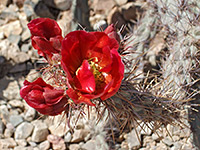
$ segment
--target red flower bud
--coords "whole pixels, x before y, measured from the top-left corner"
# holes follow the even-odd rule
[[[62,34],[62,32],[58,24],[54,20],[47,18],[39,18],[32,20],[29,24],[28,22],[28,27],[30,31],[32,36],[31,37],[33,47],[38,50],[38,54],[46,58],[50,58],[54,55],[52,54],[60,53],[61,47],[61,43],[63,39]]]
[[[50,115],[52,116],[60,114],[63,110],[64,111],[67,106],[68,98],[67,100],[65,93],[64,95],[64,90],[60,89],[57,89],[48,84],[44,82],[42,78],[38,78],[38,79],[31,83],[26,80],[24,82],[24,87],[21,88],[20,93],[21,97],[27,102],[27,104],[34,108],[39,112],[42,114],[46,115]]]

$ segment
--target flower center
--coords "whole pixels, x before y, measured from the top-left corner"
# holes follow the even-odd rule
[[[103,85],[104,82],[105,84],[105,78],[103,73],[98,70],[102,69],[103,68],[99,66],[98,63],[98,58],[96,57],[94,58],[92,58],[88,60],[89,64],[90,64],[91,70],[95,78],[96,87],[97,89],[102,87]]]

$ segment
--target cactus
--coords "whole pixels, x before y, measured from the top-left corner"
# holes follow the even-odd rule
[[[189,119],[183,115],[183,111],[187,113],[187,107],[191,108],[188,110],[194,110],[197,102],[199,87],[198,89],[199,65],[199,42],[200,38],[199,33],[199,18],[200,4],[195,0],[188,1],[186,0],[154,0],[156,1],[150,0],[147,3],[146,11],[144,16],[133,30],[133,32],[125,43],[126,47],[124,59],[126,66],[126,77],[122,84],[119,92],[113,97],[105,102],[105,104],[113,118],[116,118],[122,129],[126,125],[133,127],[140,125],[139,120],[147,124],[151,123],[150,129],[154,132],[160,127],[168,124],[184,126],[183,119]],[[163,40],[164,44],[158,42],[156,46],[162,45],[157,49],[150,44],[160,33],[160,40]],[[194,141],[197,147],[199,146],[198,137],[194,134]],[[193,118],[199,119],[193,114]],[[150,61],[150,63],[145,63]]]

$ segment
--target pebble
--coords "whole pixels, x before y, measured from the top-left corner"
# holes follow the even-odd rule
[[[14,66],[10,71],[9,69],[9,73],[17,73],[21,72],[26,71],[26,64],[24,63],[20,63],[22,64],[18,64]]]
[[[10,115],[9,118],[9,122],[15,127],[19,125],[19,124],[23,122],[23,120],[22,116],[18,115]]]
[[[16,35],[10,34],[8,38],[8,41],[9,39],[10,43],[17,44],[19,43],[21,38],[20,35]]]
[[[54,149],[65,150],[66,149],[66,145],[65,144],[64,139],[63,139],[60,137],[59,136],[50,134],[50,135],[47,136],[47,140],[51,143],[52,143],[53,150]]]
[[[129,0],[114,0],[117,4],[121,6],[122,5],[126,4],[128,1]]]
[[[76,143],[79,142],[84,141],[84,139],[87,135],[89,132],[88,130],[82,129],[78,129],[80,130],[75,130],[73,134],[73,137],[71,141],[72,143]]]
[[[28,143],[27,142],[25,139],[17,139],[15,140],[17,143],[17,145],[25,147],[25,145],[26,147]]]
[[[25,139],[30,136],[33,130],[33,125],[32,124],[27,122],[25,122],[21,123],[19,126],[18,125],[14,134],[14,138],[17,139]]]
[[[48,150],[50,147],[50,142],[46,140],[46,141],[41,142],[39,145],[39,149],[44,150]]]
[[[141,136],[139,132],[137,130],[138,134],[138,137],[136,131],[134,129],[129,133],[128,133],[125,137],[127,141],[129,149],[135,149],[140,147],[141,146],[140,139],[141,141]]]
[[[13,21],[0,27],[0,32],[3,32],[6,37],[10,37],[8,36],[12,34],[15,35],[20,35],[22,33],[22,29],[20,23],[20,21],[18,20],[14,21]]]
[[[20,100],[11,100],[7,103],[10,104],[12,108],[19,108],[23,109],[24,107],[24,105],[22,101]]]
[[[21,51],[26,53],[27,52],[28,52],[31,46],[30,43],[26,43],[28,44],[23,44],[21,47]]]
[[[33,108],[29,106],[28,107],[27,105],[28,109],[25,113],[24,118],[26,121],[31,121],[35,118],[36,114],[36,110]]]
[[[50,126],[49,129],[51,133],[51,134],[60,136],[60,137],[64,136],[67,132],[69,132],[70,129],[69,128],[66,123],[62,123],[58,124],[55,124]]]
[[[121,12],[123,16],[123,17],[126,21],[135,20],[137,19],[137,16],[136,7],[135,7],[133,2],[130,2],[126,4],[121,7]]]
[[[56,7],[57,8],[63,11],[69,10],[72,4],[72,0],[54,0],[54,3]]]
[[[164,143],[168,146],[169,146],[169,147],[173,145],[173,143],[174,143],[170,137],[166,137],[161,141]]]
[[[17,145],[14,139],[12,138],[8,138],[4,139],[0,139],[0,149],[3,150],[4,150],[8,149],[13,148]]]
[[[6,126],[6,128],[4,132],[4,136],[7,138],[13,137],[12,136],[14,132],[14,127],[11,123],[7,123]]]
[[[152,126],[150,124],[146,123],[147,124],[142,123],[137,127],[137,131],[139,131],[141,135],[151,135],[152,131],[149,127]]]
[[[72,138],[72,134],[69,132],[67,132],[64,137],[64,141],[67,143],[69,143],[70,142]]]
[[[3,91],[3,96],[7,98],[8,100],[21,99],[21,97],[19,93],[20,89],[19,90],[19,86],[17,82],[18,81],[11,81],[8,85],[6,89],[4,90]]]
[[[41,142],[46,140],[49,133],[48,128],[46,124],[40,120],[36,120],[31,123],[34,125],[34,128],[32,136],[32,141],[35,142]]]
[[[80,150],[80,145],[78,144],[70,144],[69,146],[69,150]],[[94,150],[95,150],[95,149],[94,148]]]

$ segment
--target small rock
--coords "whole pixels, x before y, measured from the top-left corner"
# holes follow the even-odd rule
[[[63,136],[70,130],[66,124],[67,123],[62,123],[58,125],[55,124],[49,127],[49,129],[51,133],[51,134],[60,136],[61,138]]]
[[[120,6],[127,3],[129,1],[127,0],[113,0]]]
[[[23,109],[24,107],[24,106],[21,100],[11,100],[7,103],[9,104],[13,107],[11,108],[19,108]]]
[[[156,150],[168,150],[168,147],[163,143],[157,143],[156,148]]]
[[[21,36],[21,40],[24,41],[28,40],[31,36],[30,31],[27,29],[25,29],[22,34]]]
[[[16,128],[15,135],[14,134],[15,139],[24,139],[31,135],[33,129],[33,125],[27,122],[24,122],[22,123]]]
[[[19,146],[23,146],[23,147],[27,146],[27,141],[24,139],[17,139],[15,140]]]
[[[4,131],[4,136],[8,138],[12,137],[12,136],[14,132],[14,127],[11,123],[7,123],[6,126],[5,133]]]
[[[121,144],[121,149],[126,150],[128,150],[129,149],[127,141],[123,141]]]
[[[32,150],[34,148],[30,147],[18,146],[17,146],[13,149],[15,150]],[[30,148],[31,149],[29,149],[29,148]]]
[[[21,51],[26,53],[27,52],[28,52],[31,46],[29,42],[28,44],[23,44],[21,47]]]
[[[63,139],[60,137],[56,135],[49,135],[48,134],[47,139],[50,143],[52,143],[53,150],[54,149],[65,150],[66,149],[66,145],[65,144],[64,139]]]
[[[164,143],[168,146],[172,146],[174,142],[172,140],[170,137],[166,137],[161,141]]]
[[[178,136],[173,136],[172,138],[174,142],[181,140],[180,139],[180,137]]]
[[[5,150],[11,148],[13,148],[17,145],[13,138],[8,138],[6,139],[0,139],[0,148],[1,150]]]
[[[145,138],[144,136],[143,142],[143,146],[146,147],[150,146],[151,147],[156,145],[156,144],[155,140],[154,142],[151,136],[146,136]]]
[[[86,142],[82,147],[83,149],[88,150],[98,150],[96,148],[96,144],[95,140],[90,140]]]
[[[45,140],[46,140],[47,136],[49,133],[47,125],[40,120],[35,120],[37,121],[32,122],[35,128],[34,128],[32,136],[32,141],[37,142],[41,142]]]
[[[100,30],[100,29],[104,31],[106,29],[107,25],[106,21],[105,20],[101,20],[99,21],[93,25],[93,29],[96,30]]]
[[[72,0],[54,0],[54,3],[56,7],[57,8],[64,11],[69,10],[72,4]]]
[[[18,64],[13,67],[9,72],[10,73],[16,73],[26,71],[26,64],[24,63],[20,63],[22,64]]]
[[[15,35],[20,35],[22,33],[22,29],[20,23],[20,21],[18,20],[11,22],[0,27],[0,32],[3,32],[6,37],[10,37],[8,36],[12,34]]]
[[[36,147],[37,146],[36,142],[30,141],[27,143],[32,147]]]
[[[28,105],[28,109],[25,113],[24,119],[28,121],[31,121],[35,118],[36,114],[36,110],[33,108],[29,106]]]
[[[126,21],[135,20],[137,19],[136,6],[135,8],[134,3],[130,2],[125,5],[121,7],[121,12],[123,16],[123,17]]]
[[[155,141],[160,141],[163,137],[163,133],[159,132],[160,131],[155,131],[152,135],[152,139]]]
[[[126,24],[126,22],[123,17],[123,16],[120,12],[120,10],[116,7],[114,7],[109,13],[107,17],[107,20],[108,24],[116,24],[116,28],[119,29],[125,24]]]
[[[44,150],[48,150],[50,147],[50,142],[48,141],[43,141],[43,142],[39,144],[39,149]]]
[[[100,149],[104,150],[108,150],[109,148],[106,142],[105,141],[105,137],[101,135],[97,135],[95,138],[88,141],[80,147],[86,150],[100,150]]]
[[[78,144],[70,144],[69,146],[69,150],[80,150],[80,145]]]
[[[56,19],[56,18],[52,13],[49,8],[44,2],[45,1],[39,1],[35,7],[34,10],[37,15],[41,17],[46,17],[54,19]]]
[[[10,82],[5,90],[3,90],[3,96],[7,98],[9,100],[17,99],[21,99],[21,97],[19,93],[20,89],[19,90],[19,86],[17,82],[18,81],[14,81]]]
[[[8,38],[9,41],[14,44],[18,44],[20,41],[20,37],[21,39],[20,35],[16,35],[10,34]]]
[[[107,15],[115,5],[115,2],[112,0],[105,0],[107,1],[103,0],[94,0],[94,2],[93,2],[91,7],[93,8],[95,13],[98,14],[98,13]]]
[[[151,135],[152,131],[149,127],[150,125],[146,123],[142,123],[137,127],[137,131],[138,131],[143,135]]]
[[[35,15],[34,10],[34,8],[36,4],[34,3],[33,2],[33,1],[26,0],[23,7],[23,10],[27,17],[29,19]]]
[[[9,120],[10,123],[15,127],[18,125],[23,122],[23,120],[22,116],[18,115],[10,115]]]
[[[137,131],[138,132],[136,135],[136,132],[134,128],[130,133],[128,133],[125,137],[127,141],[129,149],[136,149],[140,147],[141,146],[140,139],[141,141],[141,136],[139,132]],[[138,137],[137,135],[138,134]]]
[[[75,130],[73,136],[73,137],[71,141],[73,143],[75,143],[83,141],[85,137],[86,137],[89,132],[90,131],[83,129],[79,129],[81,130]]]
[[[6,105],[0,105],[0,116],[2,117],[2,121],[5,123],[7,123],[9,120],[9,113],[8,109]]]
[[[191,132],[189,128],[185,128],[180,130],[181,131],[179,136],[181,137],[179,138],[186,138],[190,136]]]
[[[68,133],[64,136],[64,140],[67,144],[68,143],[70,142],[72,138],[72,134],[70,132],[66,132]]]

